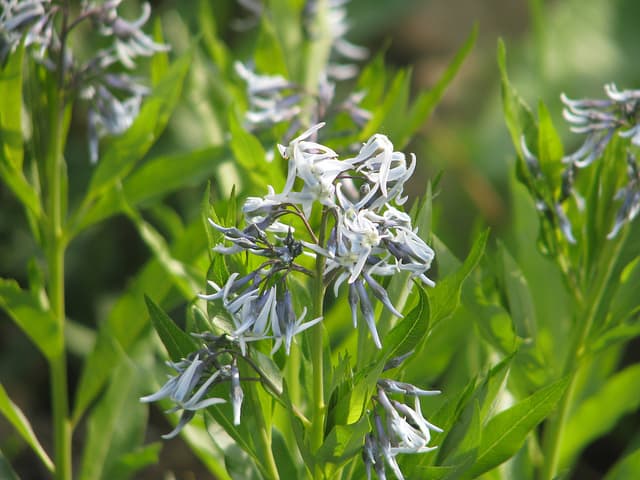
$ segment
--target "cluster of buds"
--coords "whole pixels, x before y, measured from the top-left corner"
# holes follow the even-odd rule
[[[365,442],[362,454],[367,473],[367,478],[371,480],[372,469],[380,480],[386,478],[386,465],[390,468],[398,480],[405,480],[396,458],[397,454],[410,454],[425,453],[438,448],[430,445],[432,431],[441,433],[443,430],[429,422],[423,415],[421,410],[420,397],[437,395],[442,392],[435,390],[423,390],[411,384],[387,379],[380,379],[377,383],[377,392],[372,399],[374,407],[372,411],[373,421],[373,429],[365,438]],[[413,397],[413,407],[389,397],[397,394],[405,397]],[[397,359],[396,363],[388,368],[394,367],[412,353]]]
[[[290,81],[279,75],[269,75],[256,72],[249,66],[237,61],[235,65],[236,74],[246,82],[249,107],[245,115],[245,125],[250,131],[269,127],[282,122],[291,122],[290,134],[301,128],[302,123],[299,117],[302,112],[302,103],[312,99],[315,103],[312,121],[316,123],[327,119],[333,114],[345,112],[357,126],[363,126],[371,117],[371,113],[359,106],[364,97],[364,92],[354,92],[337,102],[335,92],[336,82],[353,78],[358,74],[359,68],[355,63],[341,63],[344,59],[348,62],[356,62],[364,60],[368,55],[367,49],[351,43],[344,38],[349,30],[346,7],[347,0],[330,0],[324,13],[327,21],[327,29],[331,44],[330,59],[325,69],[320,75],[316,94],[307,93],[303,86]],[[305,5],[305,18],[311,19],[308,23],[308,35],[312,37],[319,34],[313,31],[316,17],[320,14],[316,0],[308,0]],[[242,2],[244,6],[252,11],[256,15],[262,14],[262,7],[255,2]]]
[[[64,70],[62,78],[70,79],[68,85],[63,86],[71,92],[78,92],[79,97],[88,104],[88,130],[90,159],[94,164],[98,159],[98,149],[99,139],[108,135],[115,136],[124,133],[137,117],[143,97],[149,93],[149,89],[128,73],[118,72],[119,67],[129,71],[136,67],[135,58],[148,57],[158,52],[167,51],[170,47],[155,42],[141,30],[149,18],[152,9],[148,3],[144,3],[142,15],[137,20],[129,21],[120,17],[117,10],[122,0],[108,0],[103,3],[83,2],[77,17],[65,20],[62,24],[63,32],[57,33],[55,27],[57,15],[69,15],[64,6],[49,0],[0,0],[2,11],[0,15],[0,62],[4,63],[9,54],[18,46],[24,36],[24,44],[32,53],[35,60],[51,71]],[[91,21],[97,33],[112,40],[112,45],[98,51],[87,61],[78,61],[68,47],[63,47],[61,39],[66,39],[70,31],[86,20]]]
[[[636,158],[631,149],[640,146],[640,90],[618,90],[614,84],[609,84],[604,87],[607,99],[572,100],[562,93],[561,98],[565,106],[563,113],[564,117],[571,126],[571,132],[587,135],[584,142],[576,151],[562,159],[565,166],[559,198],[554,201],[553,209],[561,230],[570,243],[576,242],[572,232],[572,227],[561,205],[570,198],[574,198],[579,208],[583,207],[584,201],[574,189],[575,180],[579,170],[588,166],[603,156],[605,150],[616,134],[623,138],[631,138],[626,157],[628,178],[627,185],[619,189],[615,198],[622,201],[613,226],[606,238],[613,239],[624,225],[634,219],[640,210],[640,178]],[[539,160],[528,150],[523,138],[522,147],[524,158],[532,174],[540,176]]]
[[[217,404],[225,403],[226,399],[206,396],[215,385],[226,383],[230,385],[230,398],[233,410],[234,425],[240,424],[241,408],[244,395],[241,387],[237,355],[229,339],[224,336],[216,336],[208,334],[197,335],[206,343],[201,349],[178,362],[166,362],[169,367],[176,371],[176,375],[170,375],[168,381],[154,394],[142,397],[140,400],[145,403],[168,399],[175,404],[165,413],[171,413],[182,410],[182,414],[176,428],[161,438],[170,439],[178,435],[183,428],[194,416],[197,411]]]

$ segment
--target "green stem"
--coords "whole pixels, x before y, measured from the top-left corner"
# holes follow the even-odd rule
[[[64,231],[63,204],[67,202],[64,198],[63,183],[64,162],[63,153],[67,121],[64,95],[65,75],[64,61],[68,15],[68,5],[64,4],[61,31],[61,49],[58,61],[58,75],[57,90],[50,93],[50,116],[49,121],[51,129],[46,158],[47,210],[48,215],[43,226],[47,234],[46,248],[49,278],[49,297],[51,309],[57,323],[57,344],[56,355],[49,360],[51,375],[51,386],[54,444],[55,478],[59,480],[70,480],[72,476],[71,423],[69,417],[68,386],[66,360],[66,351],[64,334],[65,326],[65,291],[64,280],[65,265],[64,261],[67,242]]]
[[[305,57],[307,60],[306,68],[304,74],[304,89],[307,94],[305,107],[306,119],[308,123],[317,122],[317,109],[316,100],[321,77],[328,64],[332,41],[328,19],[328,0],[318,0],[316,3],[316,14],[313,25],[312,37],[307,44],[307,53]]]
[[[588,338],[601,306],[606,289],[610,282],[630,229],[626,228],[622,236],[617,242],[610,256],[606,258],[606,268],[604,274],[596,285],[595,295],[575,295],[578,302],[582,298],[593,298],[592,302],[588,304],[586,314],[577,318],[577,330],[572,337],[572,342],[568,350],[562,374],[569,376],[569,384],[565,393],[560,402],[557,414],[551,418],[544,440],[544,463],[539,480],[552,480],[556,477],[559,461],[560,450],[562,445],[565,425],[572,408],[580,369],[583,364]]]
[[[313,381],[312,398],[313,406],[311,432],[311,452],[315,452],[323,445],[326,411],[324,396],[324,368],[323,350],[324,346],[323,333],[324,323],[320,322],[311,328],[311,343],[310,347],[312,364]],[[323,315],[323,305],[325,290],[323,278],[324,262],[324,256],[317,255],[316,260],[312,303],[313,313],[312,318],[317,318]],[[324,246],[328,217],[328,212],[323,209],[319,239],[319,246]],[[315,478],[321,478],[321,469],[316,465]]]

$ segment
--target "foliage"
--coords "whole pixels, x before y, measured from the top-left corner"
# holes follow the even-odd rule
[[[385,51],[372,52],[352,43],[347,13],[360,11],[332,1],[198,2],[154,26],[152,35],[143,32],[151,7],[141,3],[142,15],[132,22],[128,2],[86,3],[32,1],[0,3],[0,92],[0,128],[0,179],[13,204],[23,209],[13,231],[29,238],[32,259],[22,273],[0,277],[0,307],[47,366],[51,391],[50,442],[35,414],[20,406],[19,390],[10,382],[0,383],[0,413],[14,433],[0,444],[0,477],[20,478],[16,449],[31,452],[36,471],[62,479],[136,478],[163,461],[162,443],[183,441],[214,478],[493,478],[558,478],[581,474],[583,452],[596,441],[609,438],[637,408],[638,365],[631,348],[640,335],[638,315],[640,177],[636,157],[640,139],[640,92],[607,84],[602,97],[575,101],[573,91],[562,96],[567,124],[584,139],[580,148],[564,139],[555,105],[539,101],[532,110],[516,87],[511,48],[498,41],[497,74],[514,175],[502,172],[513,206],[511,227],[490,230],[478,219],[462,256],[446,216],[446,177],[423,181],[427,156],[405,154],[473,51],[479,31],[474,26],[431,88],[412,94],[414,71],[389,65]],[[104,297],[111,289],[98,261],[77,260],[98,235],[109,232],[99,246],[111,245],[114,225],[124,225],[146,257],[97,319],[79,320],[80,299],[69,296],[73,283],[96,287]],[[630,478],[639,471],[637,432],[630,432],[605,478]],[[173,429],[160,439],[154,423],[149,427],[149,403],[157,401]],[[530,2],[540,49],[545,39],[543,2]],[[34,398],[39,394],[29,384],[20,392]],[[541,85],[535,96],[549,97]]]

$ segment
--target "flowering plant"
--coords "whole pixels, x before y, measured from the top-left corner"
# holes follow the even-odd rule
[[[499,155],[490,130],[505,133],[478,108],[471,129],[442,124],[440,115],[421,130],[474,46],[476,28],[428,90],[413,92],[423,69],[392,68],[393,49],[379,51],[371,37],[353,41],[375,14],[385,26],[399,2],[381,1],[379,10],[342,0],[187,2],[174,5],[129,1],[0,0],[0,173],[3,203],[0,236],[11,248],[1,249],[0,307],[14,322],[0,322],[0,368],[0,408],[12,430],[0,423],[0,477],[114,479],[186,476],[226,479],[383,479],[560,478],[593,469],[608,480],[638,476],[638,449],[621,420],[637,419],[639,369],[632,346],[639,336],[637,287],[640,192],[637,158],[640,92],[605,82],[603,98],[575,99],[575,82],[548,108],[541,102],[535,117],[515,89],[519,63],[507,69],[505,46],[499,42],[498,61],[503,110],[512,144]],[[39,363],[46,362],[51,404],[39,405]],[[565,148],[553,120],[563,114],[569,143],[582,138],[577,147]],[[592,454],[595,440],[608,445],[606,460]],[[451,197],[456,182],[468,191],[465,199]],[[457,104],[466,89],[457,87],[450,92]],[[485,170],[464,160],[482,156]],[[541,2],[530,2],[532,14],[540,15]]]

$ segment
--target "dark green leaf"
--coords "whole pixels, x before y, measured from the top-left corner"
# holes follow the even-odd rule
[[[157,464],[159,461],[159,456],[162,449],[162,442],[155,442],[135,449],[120,456],[116,463],[109,469],[109,476],[104,478],[119,479],[124,479],[131,478],[132,475],[143,468]]]
[[[155,329],[166,348],[173,361],[177,361],[186,357],[197,349],[196,343],[188,334],[181,330],[167,314],[154,302],[149,297],[145,296],[145,302],[146,302],[150,317]]]

